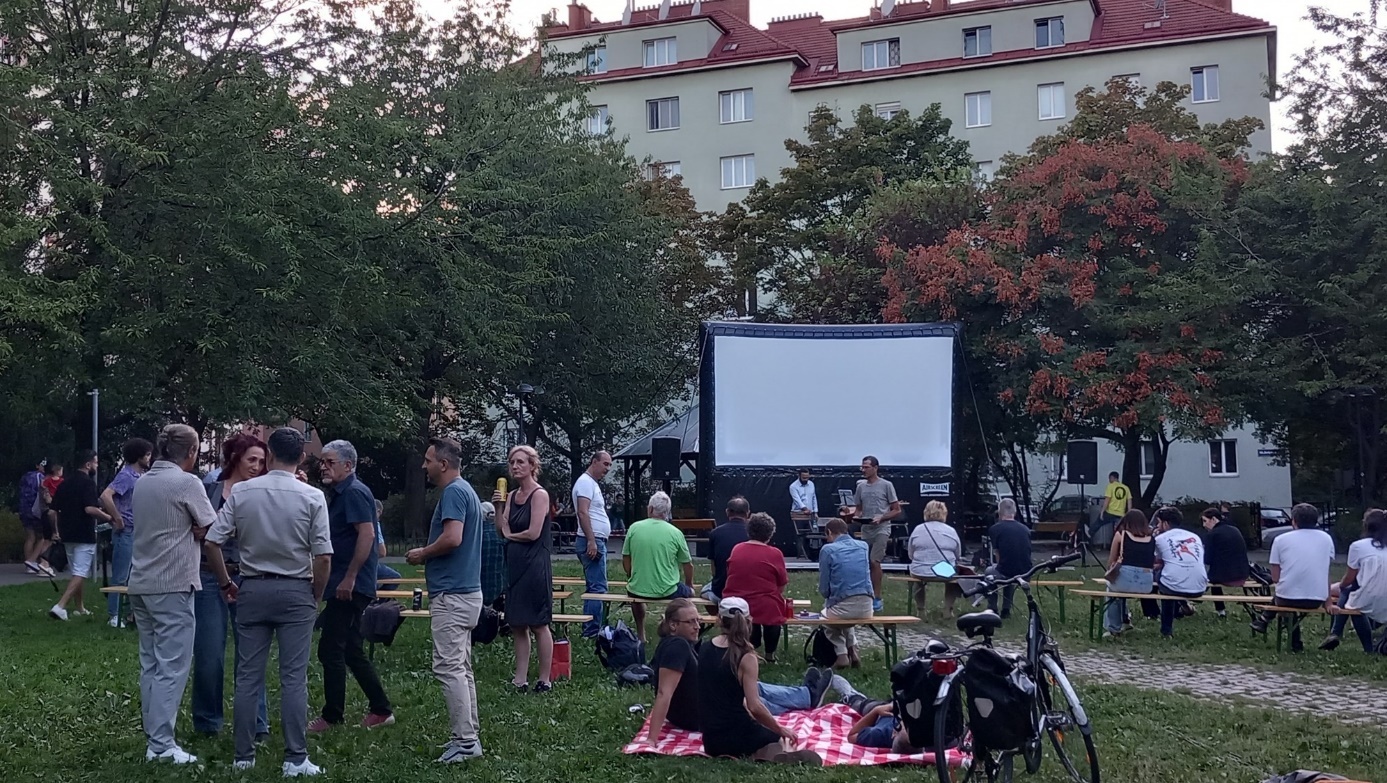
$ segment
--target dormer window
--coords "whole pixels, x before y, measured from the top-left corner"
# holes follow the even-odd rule
[[[645,41],[643,47],[644,54],[643,65],[648,68],[676,64],[678,60],[677,53],[677,39],[672,37]]]
[[[862,43],[863,71],[885,69],[900,66],[900,41],[899,38]]]
[[[1064,22],[1063,17],[1035,20],[1035,48],[1040,49],[1060,47],[1065,46]]]

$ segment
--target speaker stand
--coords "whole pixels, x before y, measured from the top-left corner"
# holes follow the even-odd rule
[[[1081,568],[1088,568],[1087,560],[1089,553],[1089,531],[1090,527],[1085,484],[1080,484],[1081,514],[1075,533],[1075,543],[1081,554]]]

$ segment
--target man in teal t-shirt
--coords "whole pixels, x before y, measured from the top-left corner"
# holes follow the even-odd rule
[[[684,534],[668,521],[672,502],[665,492],[657,492],[649,498],[648,517],[628,527],[622,551],[623,566],[628,578],[627,593],[634,597],[659,600],[693,597],[693,572],[692,561]],[[635,603],[631,607],[638,637],[645,640],[644,616],[645,612],[643,604]],[[679,579],[681,565],[683,580]]]

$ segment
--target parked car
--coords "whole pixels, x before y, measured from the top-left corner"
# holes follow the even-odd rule
[[[1262,529],[1281,527],[1289,527],[1291,523],[1289,512],[1283,508],[1269,507],[1263,506],[1260,511],[1260,522]]]

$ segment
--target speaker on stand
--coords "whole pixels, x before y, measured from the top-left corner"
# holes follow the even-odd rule
[[[663,489],[667,493],[672,492],[672,482],[679,479],[681,471],[681,452],[682,442],[680,438],[666,437],[652,438],[652,457],[651,470],[653,479],[663,482]]]
[[[1065,479],[1069,484],[1078,485],[1080,489],[1081,505],[1080,517],[1075,532],[1075,547],[1081,551],[1081,566],[1087,566],[1089,529],[1089,512],[1085,486],[1097,484],[1098,467],[1097,446],[1096,441],[1071,441],[1067,443]]]

